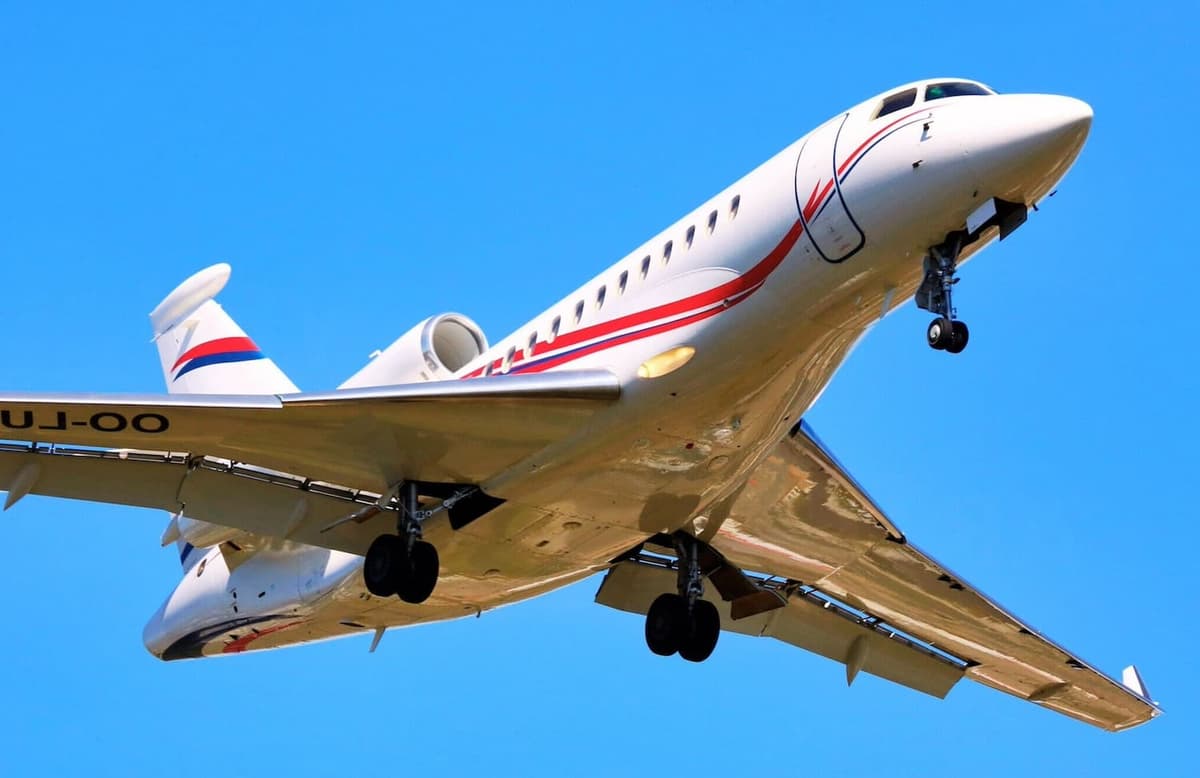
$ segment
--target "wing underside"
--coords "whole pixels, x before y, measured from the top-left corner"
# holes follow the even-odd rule
[[[585,431],[594,414],[612,404],[620,390],[615,376],[602,370],[523,377],[508,376],[329,393],[276,396],[146,396],[0,395],[0,440],[0,465],[0,490],[9,491],[6,506],[29,493],[161,509],[256,534],[361,554],[384,524],[394,525],[394,519],[376,518],[390,505],[389,488],[401,480],[440,485],[483,486],[509,473],[550,446]],[[462,489],[441,494],[453,526],[455,500],[460,511],[480,497]]]
[[[1115,681],[1037,632],[930,556],[911,544],[804,424],[798,425],[751,477],[711,544],[733,565],[783,579],[847,608],[864,625],[883,624],[952,659],[969,679],[1113,732],[1141,724],[1159,714],[1157,706],[1142,694]],[[833,657],[846,662],[846,650]]]
[[[0,395],[0,438],[18,443],[0,443],[0,489],[10,492],[8,504],[30,493],[163,509],[265,535],[362,554],[378,528],[344,519],[367,514],[399,479],[481,485],[587,427],[593,415],[616,400],[620,387],[610,372],[596,371],[525,377],[504,377],[332,393],[261,397]],[[962,676],[1108,730],[1126,730],[1160,713],[1144,694],[1118,683],[1052,642],[910,543],[804,424],[798,426],[752,474],[710,543],[732,565],[759,576],[759,586],[779,597],[780,606],[734,621],[727,608],[724,623],[736,631],[778,638],[847,664],[848,680],[860,669],[940,697]],[[614,607],[644,613],[654,593],[669,590],[671,571],[651,559],[622,561],[606,578],[597,599]]]

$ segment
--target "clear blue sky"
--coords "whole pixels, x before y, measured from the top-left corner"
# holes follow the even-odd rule
[[[219,260],[235,266],[223,303],[303,389],[331,388],[412,323],[437,311],[463,311],[497,338],[836,111],[900,82],[935,75],[969,75],[1004,91],[1049,91],[1087,99],[1097,112],[1091,140],[1057,195],[1022,230],[966,267],[956,301],[972,328],[971,348],[955,359],[924,346],[926,315],[910,305],[875,329],[808,419],[912,539],[1030,622],[1111,674],[1135,660],[1168,715],[1135,732],[1112,736],[964,681],[942,702],[864,675],[847,690],[841,666],[775,642],[728,636],[704,666],[659,659],[645,650],[640,619],[592,604],[597,579],[482,618],[389,634],[373,657],[364,638],[228,659],[162,664],[142,649],[141,627],[178,577],[176,555],[158,548],[162,514],[32,497],[1,518],[0,774],[331,774],[672,774],[682,769],[736,774],[1188,775],[1199,725],[1195,627],[1196,293],[1196,8],[1191,4],[923,4],[704,3],[562,9],[556,4],[437,11],[369,3],[205,4],[205,11],[164,10],[160,4],[0,6],[0,258],[4,328],[0,388],[158,392],[162,385],[145,314],[185,275]],[[944,422],[933,413],[938,396],[954,398]]]

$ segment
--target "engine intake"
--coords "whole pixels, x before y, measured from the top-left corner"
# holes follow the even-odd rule
[[[363,368],[344,382],[339,388],[382,386],[428,381],[449,380],[458,371],[488,349],[487,339],[481,329],[469,318],[454,312],[431,317],[418,324],[377,355]]]

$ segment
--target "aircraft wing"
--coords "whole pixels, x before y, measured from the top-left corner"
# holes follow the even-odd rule
[[[470,380],[275,396],[0,394],[0,439],[19,443],[0,443],[0,490],[9,491],[7,506],[30,493],[187,512],[188,517],[362,555],[376,530],[352,522],[328,533],[329,524],[361,510],[364,520],[389,486],[403,480],[440,484],[483,485],[554,444],[584,431],[593,415],[612,404],[621,393],[617,378],[607,371],[567,371],[527,376],[497,376]]]
[[[799,424],[756,471],[732,503],[729,514],[711,543],[732,565],[788,580],[782,594],[829,601],[874,633],[910,635],[921,652],[933,652],[960,665],[962,674],[980,683],[1110,731],[1124,730],[1147,721],[1161,712],[1149,698],[1135,669],[1125,671],[1126,685],[1113,680],[1035,630],[907,540],[804,423]],[[836,659],[863,667],[863,656],[853,657],[849,641],[843,641]],[[789,607],[766,613],[789,614]],[[863,669],[871,673],[870,658]]]

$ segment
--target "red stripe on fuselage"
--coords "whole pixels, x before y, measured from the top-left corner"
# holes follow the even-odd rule
[[[230,337],[213,340],[194,347],[181,355],[171,369],[176,369],[185,362],[191,359],[216,354],[260,350],[249,337]]]
[[[803,217],[806,222],[810,220],[814,214],[818,211],[818,208],[825,200],[835,182],[831,179],[820,191],[818,195],[818,190],[821,186],[820,179],[816,184],[810,197],[803,210]]]
[[[875,140],[881,135],[898,124],[912,117],[926,112],[928,109],[922,109],[905,115],[886,125],[873,134],[860,144],[843,162],[839,167],[837,172],[839,176],[843,174],[858,156]]]
[[[667,304],[593,325],[557,338],[552,345],[547,341],[538,341],[528,353],[531,357],[553,350],[563,349],[622,330],[653,322],[662,318],[684,314],[736,296],[743,292],[756,290],[782,261],[802,234],[806,222],[816,214],[829,195],[835,183],[833,179],[823,184],[819,178],[802,210],[802,221],[797,221],[771,253],[746,273],[716,288]],[[683,318],[591,345],[550,359],[528,371],[536,372],[560,365],[589,354],[701,320],[724,310],[726,306],[696,313]],[[923,108],[904,115],[882,127],[861,143],[838,167],[836,176],[841,176],[879,137],[899,124],[929,110]],[[467,379],[481,376],[489,366],[484,365],[461,377]],[[524,350],[516,350],[513,359],[513,367],[526,356]],[[492,370],[499,370],[505,362],[502,358],[489,363]]]
[[[654,322],[667,317],[693,313],[696,309],[705,308],[738,297],[744,293],[756,290],[779,265],[795,245],[803,231],[803,224],[797,220],[770,253],[744,274],[714,288],[676,301],[593,325],[560,336],[553,343],[554,350],[563,349],[627,329]],[[559,358],[553,358],[543,365],[536,366],[537,371],[643,337],[692,322],[692,316],[676,321],[667,322],[659,326],[626,335],[581,349]],[[725,307],[718,307],[694,314],[697,321],[720,312]],[[483,373],[484,368],[478,368],[463,378],[477,377]],[[494,360],[493,369],[502,363]]]
[[[256,631],[252,629],[246,634],[224,645],[221,650],[224,654],[244,652],[248,648],[250,643],[257,639],[303,623],[302,620],[277,625]]]
[[[641,330],[624,334],[608,340],[602,341],[536,365],[523,372],[536,373],[594,353],[693,324],[716,315],[746,299],[762,284],[737,297],[727,299],[724,305],[702,310],[685,317],[666,322]]]

